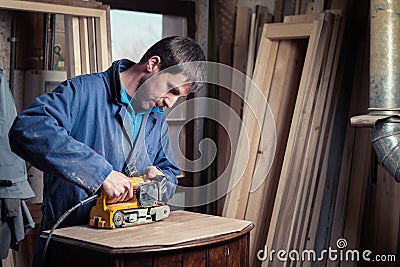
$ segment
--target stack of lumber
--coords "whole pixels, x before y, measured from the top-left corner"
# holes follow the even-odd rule
[[[65,27],[65,38],[68,57],[66,63],[68,67],[67,72],[68,77],[73,77],[78,75],[107,70],[111,61],[111,36],[109,26],[109,6],[103,5],[98,5],[94,8],[98,9],[105,10],[106,17],[102,19],[90,16],[86,17],[70,15],[65,15],[64,21]]]
[[[244,130],[240,132],[232,173],[237,171],[235,162],[247,161],[246,168],[240,180],[227,195],[223,212],[223,216],[231,217],[253,221],[256,226],[251,235],[250,256],[251,266],[257,266],[261,263],[257,258],[257,251],[265,247],[290,250],[313,248],[318,225],[327,171],[330,141],[339,91],[334,88],[343,33],[340,11],[326,11],[326,13],[286,17],[284,23],[266,24],[262,35],[254,72],[253,79],[268,101],[268,105],[252,100],[254,92],[248,92],[246,100],[249,105],[244,105],[243,120],[245,125],[252,125],[249,135],[250,153],[248,159],[242,157],[240,146],[248,136]],[[262,133],[271,128],[270,112],[272,112],[276,127],[276,151],[272,166],[267,176],[261,171],[273,157],[270,140],[265,140]],[[259,127],[251,111],[264,116],[264,122]],[[258,186],[251,185],[261,178],[265,180]],[[264,265],[283,264],[275,262],[264,262]],[[250,106],[256,102],[258,106]]]
[[[324,209],[327,217],[330,217],[331,222],[326,222],[324,226],[328,229],[323,239],[324,247],[331,246],[333,249],[337,247],[337,240],[343,238],[347,241],[347,248],[360,248],[361,234],[364,221],[370,221],[366,216],[364,219],[364,211],[368,204],[365,200],[367,190],[373,170],[373,165],[376,166],[377,162],[373,162],[373,151],[371,143],[369,130],[365,129],[355,128],[350,125],[350,118],[355,115],[367,113],[369,101],[369,95],[367,90],[369,87],[369,49],[358,49],[356,53],[354,61],[361,67],[356,69],[352,82],[352,90],[350,98],[350,103],[347,120],[342,158],[340,158],[340,168],[329,173],[328,179],[334,180],[326,186],[331,190],[326,190],[326,199],[330,199]],[[355,45],[357,47],[368,47],[368,39]],[[341,264],[344,266],[358,266],[354,261]],[[336,263],[327,261],[325,266],[337,266]],[[367,233],[368,237],[372,233]]]
[[[268,247],[285,248],[288,252],[292,249],[302,250],[313,248],[319,220],[323,189],[325,185],[328,162],[328,156],[332,126],[337,101],[338,91],[333,89],[341,44],[340,16],[328,12],[319,18],[316,27],[316,34],[310,36],[309,45],[303,71],[308,70],[308,76],[301,79],[283,163],[279,180],[266,244]],[[307,62],[307,56],[311,52],[310,62]]]
[[[216,39],[218,39],[216,61],[232,67],[251,78],[254,68],[254,64],[260,41],[264,24],[272,22],[272,16],[264,6],[257,5],[252,9],[246,6],[237,6],[236,0],[220,0],[216,6],[220,9],[217,13],[222,14],[216,18],[216,24],[218,29]],[[236,152],[236,141],[238,140],[240,129],[240,125],[234,118],[243,116],[243,100],[245,96],[245,88],[250,86],[249,84],[245,85],[244,75],[238,75],[238,71],[227,74],[226,72],[217,74],[221,79],[230,81],[231,87],[229,88],[218,87],[217,98],[231,108],[231,113],[228,118],[224,117],[220,114],[220,121],[226,121],[229,128],[217,127],[217,135],[218,151],[224,151],[217,155],[217,170],[216,177],[225,172],[231,173],[232,163],[231,161]],[[223,206],[223,201],[219,201],[218,214],[221,214]],[[228,26],[227,21],[232,22],[232,14],[234,19],[232,26],[233,31]],[[220,186],[219,190],[226,191],[226,184]],[[229,89],[231,88],[239,88],[234,93]]]

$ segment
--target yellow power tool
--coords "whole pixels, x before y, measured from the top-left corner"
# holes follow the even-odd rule
[[[107,203],[106,197],[103,193],[97,198],[95,206],[91,209],[89,225],[101,228],[115,228],[124,227],[153,222],[167,218],[170,213],[170,207],[164,202],[162,202],[162,196],[166,189],[167,180],[165,176],[156,176],[150,183],[146,183],[142,177],[133,177],[132,175],[137,174],[134,172],[128,172],[127,175],[132,181],[134,190],[134,194],[133,198],[125,202],[110,204]]]

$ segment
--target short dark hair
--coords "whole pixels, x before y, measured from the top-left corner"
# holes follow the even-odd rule
[[[183,65],[176,68],[171,68],[171,72],[177,73],[178,72],[182,72],[192,83],[191,87],[193,92],[198,91],[203,85],[206,78],[205,63],[205,56],[201,47],[190,38],[177,36],[170,36],[162,39],[149,48],[140,60],[140,63],[145,63],[153,56],[159,56],[161,60],[160,71],[174,66],[179,64]],[[184,63],[189,63],[194,62],[195,64],[182,64]]]

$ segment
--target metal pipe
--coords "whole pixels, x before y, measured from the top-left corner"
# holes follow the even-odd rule
[[[54,68],[54,55],[55,37],[55,25],[56,19],[55,14],[51,14],[50,17],[50,38],[49,57],[49,70],[53,70]]]
[[[49,15],[48,13],[44,13],[43,32],[43,70],[48,70],[48,38],[49,20]]]
[[[371,130],[371,141],[381,163],[395,178],[400,183],[400,123],[394,122],[392,118],[396,118],[400,116],[400,1],[386,0],[371,0],[371,21],[370,82],[370,116],[383,119],[375,121],[374,126]]]

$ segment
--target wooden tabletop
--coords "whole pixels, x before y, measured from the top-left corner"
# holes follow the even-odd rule
[[[117,253],[129,253],[178,249],[185,247],[191,247],[214,242],[221,242],[221,240],[231,238],[248,233],[254,227],[252,222],[248,221],[203,214],[184,211],[173,211],[168,218],[157,222],[124,228],[110,229],[99,229],[91,227],[87,225],[69,227],[56,230],[53,235],[52,240],[77,245],[112,254]]]

